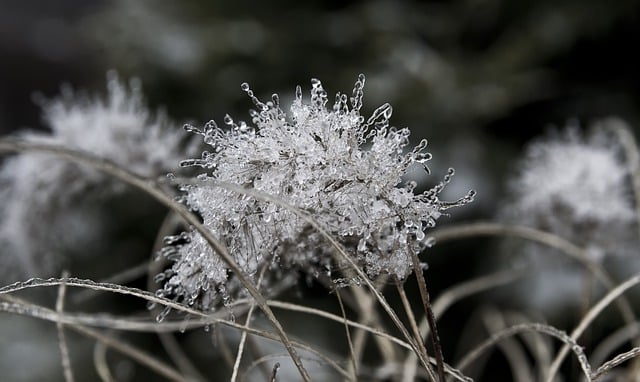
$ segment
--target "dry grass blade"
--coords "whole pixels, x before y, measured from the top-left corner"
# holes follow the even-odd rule
[[[142,276],[147,273],[149,266],[148,260],[128,268],[125,270],[112,275],[106,278],[99,280],[99,282],[115,284],[125,284]],[[73,303],[78,304],[86,301],[94,296],[96,291],[90,290],[84,290],[72,296],[69,297]]]
[[[348,369],[351,373],[351,380],[356,381],[358,373],[358,363],[356,359],[355,354],[353,342],[351,336],[350,330],[346,313],[342,299],[340,290],[334,288],[334,292],[338,301],[342,316],[343,320],[346,339],[348,344],[352,370]]]
[[[429,357],[427,351],[422,340],[422,336],[420,334],[417,322],[414,315],[409,301],[407,297],[404,289],[402,285],[399,280],[395,282],[401,301],[409,322],[411,330],[413,331],[415,338],[420,339],[417,341],[421,352],[423,352],[425,357]],[[425,369],[431,380],[435,381],[436,377],[433,370],[430,368]],[[406,375],[403,375],[403,380],[406,380]],[[439,375],[440,381],[445,381],[440,377]]]
[[[208,380],[200,372],[189,358],[180,345],[173,334],[174,333],[157,333],[161,343],[168,356],[183,374],[189,376],[190,381],[195,382],[200,382]]]
[[[501,350],[510,367],[514,382],[525,382],[534,380],[533,373],[530,367],[525,353],[520,343],[510,336],[499,342],[497,345]],[[505,321],[503,315],[495,309],[486,309],[482,315],[482,320],[489,333],[493,334],[505,329]]]
[[[243,330],[241,337],[232,371],[232,375],[230,379],[231,382],[235,382],[237,379],[240,365],[244,351],[246,340],[247,342],[247,332]],[[249,327],[251,322],[252,317],[255,307],[255,303],[251,302],[245,321],[245,326]],[[260,286],[263,280],[264,275],[268,265],[262,266],[257,283],[257,287],[261,287]]]
[[[599,314],[613,301],[630,288],[640,283],[640,274],[637,274],[630,278],[605,295],[600,301],[587,312],[578,325],[571,334],[572,341],[577,340]],[[559,369],[561,364],[565,357],[569,349],[569,345],[565,345],[561,349],[551,365],[547,381],[552,382]]]
[[[38,278],[33,278],[23,282],[17,282],[0,288],[0,295],[7,294],[21,290],[30,288],[58,286],[62,284],[69,286],[86,288],[101,291],[106,291],[126,295],[134,296],[150,302],[159,304],[180,311],[202,317],[207,317],[208,315],[199,311],[187,307],[168,299],[159,297],[152,293],[135,288],[132,288],[116,284],[105,283],[101,283],[86,279],[70,278],[59,279],[55,278],[44,279]]]
[[[523,271],[508,270],[494,273],[489,275],[480,277],[463,283],[458,284],[444,291],[436,300],[433,305],[433,311],[436,321],[439,320],[446,310],[456,302],[465,297],[473,295],[492,288],[507,284],[524,276],[531,273]],[[403,376],[403,382],[409,382],[414,380],[417,371],[416,364],[416,355],[413,353],[409,353],[404,361]],[[425,316],[421,321],[419,326],[419,330],[421,338],[425,338],[429,333],[427,320]]]
[[[61,355],[62,366],[66,382],[73,382],[74,380],[69,353],[64,328],[64,324],[58,322],[56,325],[58,336],[58,342]],[[58,291],[55,308],[58,314],[62,314],[64,310],[64,302],[66,294],[66,286],[64,283],[59,286]],[[68,276],[68,272],[64,271],[62,275],[63,279]]]
[[[532,274],[531,268],[526,270],[510,269],[505,271],[500,271],[459,283],[441,293],[435,301],[433,305],[433,310],[435,318],[439,320],[447,309],[459,300],[485,291],[494,288],[505,285]],[[427,324],[425,319],[421,323],[421,332],[426,333]]]
[[[537,376],[533,380],[543,381],[545,379],[551,363],[553,348],[552,343],[550,338],[536,332],[531,332],[529,333],[522,333],[521,337],[525,345],[527,345],[534,360],[534,364],[537,365]],[[507,312],[505,316],[506,321],[509,326],[531,322],[534,320],[518,312]]]
[[[93,357],[94,364],[97,373],[100,379],[104,382],[111,382],[116,381],[112,374],[109,368],[106,357],[108,347],[101,342],[97,340],[94,346]]]
[[[436,320],[431,306],[430,299],[420,262],[417,255],[411,246],[409,246],[409,250],[414,271],[419,288],[420,295],[422,300],[423,307],[425,311],[425,316],[427,320],[431,334],[431,340],[435,355],[439,380],[445,382],[444,359],[437,329]],[[422,344],[422,338],[415,322],[413,322],[416,332],[416,341]]]
[[[640,321],[632,324],[626,325],[618,329],[601,341],[593,351],[590,358],[592,364],[597,365],[603,363],[607,358],[612,353],[626,342],[629,341],[640,334]]]
[[[81,334],[97,340],[105,345],[127,356],[154,371],[160,375],[172,381],[186,382],[186,379],[176,370],[144,351],[114,337],[89,328],[77,322],[83,320],[78,320],[70,319],[70,313],[61,313],[33,304],[26,302],[21,299],[11,296],[0,296],[0,298],[8,302],[0,302],[0,311],[4,311],[47,320],[52,322],[64,324],[67,327]]]
[[[471,223],[473,224],[460,225],[448,228],[435,230],[432,235],[437,242],[442,242],[478,236],[513,236],[540,243],[556,249],[585,266],[605,287],[609,292],[615,288],[614,283],[601,266],[591,259],[585,250],[579,247],[563,238],[551,233],[527,227],[484,222]],[[615,300],[622,317],[628,324],[637,321],[630,303],[624,296],[620,296]]]
[[[581,346],[576,343],[572,338],[565,333],[551,326],[538,323],[526,323],[509,327],[493,335],[470,352],[468,352],[458,365],[458,369],[463,369],[490,348],[496,345],[499,341],[517,334],[527,332],[537,332],[546,334],[558,339],[570,347],[570,348],[576,356],[580,364],[584,376],[588,379],[591,377],[591,367]]]
[[[121,330],[148,332],[156,332],[160,331],[171,332],[210,325],[214,322],[274,341],[280,342],[277,334],[245,326],[211,315],[203,317],[199,320],[186,323],[182,321],[157,323],[149,319],[139,320],[120,318],[102,314],[78,314],[66,313],[61,315],[50,309],[22,301],[10,296],[1,296],[12,302],[0,302],[0,311],[29,316],[53,322],[61,322],[75,330],[82,325]],[[345,377],[350,375],[339,364],[311,346],[298,341],[292,341],[293,346],[310,353]],[[168,366],[174,375],[180,375],[179,380],[183,380],[182,375]],[[100,333],[92,331],[86,335],[98,338],[93,333]],[[158,366],[152,362],[146,366],[153,368]],[[110,342],[106,344],[118,350],[122,349],[113,346]],[[145,361],[144,357],[135,358],[140,361]],[[112,339],[117,345],[119,341]],[[88,332],[90,329],[85,328]]]
[[[350,302],[351,307],[358,312],[358,321],[364,325],[380,331],[384,331],[384,325],[375,307],[375,298],[365,290],[358,287],[353,287],[348,289],[353,295],[345,295],[344,302]],[[381,336],[377,335],[373,337],[384,364],[392,364],[396,362],[397,358],[397,352],[392,342]],[[359,366],[363,354],[368,332],[365,330],[357,329],[353,337],[354,358]],[[386,276],[379,276],[376,280],[375,284],[377,289],[381,290],[387,278]],[[409,344],[409,350],[413,350]]]
[[[409,350],[413,349],[410,344],[396,337],[392,336],[373,327],[368,326],[361,323],[346,319],[343,317],[321,310],[291,303],[272,300],[268,300],[268,304],[273,307],[298,312],[311,314],[340,323],[344,323],[350,326],[370,333],[377,336],[384,338]]]
[[[640,347],[636,347],[628,351],[620,354],[615,357],[598,368],[592,375],[592,381],[596,381],[617,366],[622,363],[639,356],[640,354]]]

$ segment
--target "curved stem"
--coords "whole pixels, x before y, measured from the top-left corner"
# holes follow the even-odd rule
[[[431,236],[438,242],[443,242],[460,239],[479,236],[511,236],[518,237],[540,243],[556,249],[584,265],[609,291],[613,290],[615,286],[612,280],[602,268],[598,264],[591,260],[585,250],[563,238],[554,234],[528,227],[486,222],[479,222],[461,225],[434,231]],[[635,315],[628,300],[625,296],[619,296],[616,303],[623,319],[628,324],[636,321]]]

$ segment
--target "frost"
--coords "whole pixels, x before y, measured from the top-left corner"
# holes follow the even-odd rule
[[[407,153],[410,131],[390,126],[391,105],[381,105],[368,119],[360,115],[365,77],[360,75],[351,96],[338,93],[332,106],[320,81],[313,78],[310,99],[305,101],[299,86],[289,114],[281,110],[279,98],[275,93],[267,103],[260,101],[246,83],[241,85],[257,109],[250,111],[252,126],[225,115],[223,129],[211,120],[202,130],[189,126],[185,129],[200,135],[211,148],[199,158],[183,161],[182,166],[198,166],[208,171],[198,177],[198,182],[182,185],[184,202],[201,216],[206,227],[224,242],[242,270],[253,277],[262,264],[273,263],[272,272],[300,269],[312,275],[346,265],[333,263],[330,246],[300,218],[290,211],[274,204],[216,187],[214,181],[224,181],[277,197],[310,214],[332,235],[342,243],[353,258],[372,278],[382,273],[404,278],[411,272],[410,250],[419,252],[431,243],[424,235],[424,230],[433,226],[445,209],[472,201],[473,192],[454,202],[441,202],[437,196],[451,179],[453,171],[437,186],[420,194],[414,194],[415,183],[403,183],[401,179],[409,167],[416,165],[426,169],[425,164],[430,158],[424,141]],[[161,291],[162,295],[183,300],[189,304],[196,302],[205,309],[213,308],[215,290],[230,277],[225,266],[196,233],[190,233],[190,240],[174,248],[178,256],[172,268],[172,276]]]

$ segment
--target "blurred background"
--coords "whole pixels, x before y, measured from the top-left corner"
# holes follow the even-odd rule
[[[449,166],[457,170],[446,196],[453,200],[472,188],[477,191],[476,202],[439,221],[440,226],[463,220],[493,219],[505,194],[504,184],[527,142],[543,133],[551,126],[565,126],[569,120],[585,127],[599,118],[618,115],[634,128],[640,126],[640,43],[640,1],[565,0],[351,1],[295,1],[273,0],[268,2],[183,0],[93,1],[0,0],[0,130],[3,134],[25,127],[41,129],[41,109],[32,101],[36,92],[50,98],[59,94],[62,83],[94,93],[104,93],[106,70],[115,69],[122,78],[139,77],[151,108],[163,107],[177,124],[190,123],[200,126],[212,118],[220,122],[225,114],[248,120],[247,110],[252,106],[239,84],[247,81],[261,100],[277,92],[286,105],[299,83],[308,95],[311,77],[321,79],[328,93],[350,92],[359,73],[366,74],[364,116],[386,101],[394,107],[393,125],[411,128],[415,142],[427,137],[433,155],[431,183],[439,181]],[[476,252],[484,248],[475,243],[473,247],[450,245],[429,262],[432,268],[455,264],[454,272],[426,272],[434,293],[467,278],[486,262],[484,254],[469,256],[470,247]],[[452,319],[440,335],[454,334],[459,323]],[[453,353],[453,346],[445,348],[445,353]]]
[[[562,126],[571,118],[584,125],[597,118],[616,115],[637,127],[640,86],[639,60],[634,51],[640,44],[639,1],[522,1],[478,0],[440,1],[298,2],[277,0],[258,4],[243,0],[230,2],[214,1],[71,1],[1,0],[0,5],[0,128],[4,133],[24,126],[38,128],[41,113],[31,98],[36,91],[53,98],[64,83],[93,92],[104,92],[105,71],[115,68],[123,78],[140,77],[151,107],[163,106],[177,123],[192,122],[199,126],[210,119],[220,120],[225,112],[242,119],[251,105],[238,85],[246,80],[263,99],[275,92],[289,100],[297,83],[307,88],[312,77],[321,79],[329,93],[350,91],[358,73],[367,75],[365,113],[385,102],[393,104],[395,125],[411,127],[415,141],[428,137],[434,157],[432,164],[435,175],[442,175],[450,165],[459,173],[452,195],[472,187],[478,189],[479,199],[472,208],[490,213],[500,192],[495,186],[507,169],[508,156],[551,124]]]

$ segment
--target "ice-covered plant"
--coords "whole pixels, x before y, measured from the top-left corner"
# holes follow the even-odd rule
[[[620,234],[636,234],[632,228],[636,218],[631,195],[628,166],[623,162],[621,148],[613,135],[602,128],[595,128],[588,136],[584,136],[575,126],[570,126],[562,133],[557,133],[548,138],[537,141],[529,146],[521,163],[519,173],[510,184],[514,201],[507,210],[512,219],[521,223],[549,231],[592,248],[594,252],[605,253],[610,249],[621,250]]]
[[[183,161],[182,166],[198,166],[206,170],[193,182],[186,182],[181,186],[185,203],[202,217],[205,226],[226,245],[241,269],[249,275],[254,276],[263,264],[270,264],[272,272],[293,269],[315,274],[341,267],[331,255],[331,249],[320,235],[290,209],[278,204],[222,187],[219,183],[229,183],[286,201],[289,205],[308,214],[343,245],[350,256],[373,278],[381,273],[404,279],[412,270],[411,251],[420,252],[431,243],[425,233],[448,208],[464,204],[472,200],[473,192],[454,202],[441,201],[438,196],[453,175],[452,168],[441,183],[422,193],[414,194],[415,182],[403,182],[403,177],[411,166],[421,166],[428,172],[426,164],[430,157],[425,139],[407,153],[410,129],[390,127],[391,107],[388,103],[381,106],[367,119],[360,114],[365,78],[361,75],[356,82],[351,97],[338,93],[332,106],[327,107],[328,97],[320,82],[313,78],[310,101],[304,102],[301,88],[297,87],[289,115],[282,110],[276,93],[267,103],[260,101],[246,83],[241,86],[257,107],[250,111],[252,125],[224,116],[225,128],[218,127],[212,120],[201,130],[191,126],[186,129],[202,136],[212,150],[204,152],[200,158]],[[228,298],[232,276],[223,262],[199,234],[189,231],[179,236],[168,238],[169,245],[162,251],[174,261],[172,267],[157,277],[165,283],[158,294],[211,310],[219,300]]]
[[[20,264],[28,275],[41,275],[43,271],[52,271],[61,261],[60,257],[75,247],[77,251],[90,252],[96,247],[89,244],[97,242],[102,219],[96,206],[105,201],[105,197],[119,193],[123,190],[122,184],[93,169],[74,164],[47,154],[25,153],[4,160],[0,169],[0,235],[5,260]],[[162,113],[152,113],[146,107],[139,83],[136,79],[125,86],[112,71],[108,76],[106,97],[91,98],[85,94],[77,95],[69,88],[65,88],[60,98],[42,101],[44,124],[51,130],[46,132],[27,131],[19,133],[21,138],[34,142],[46,143],[87,152],[126,167],[140,175],[152,177],[166,172],[177,164],[184,153],[184,134]]]
[[[607,257],[635,252],[637,240],[636,215],[631,192],[630,175],[618,140],[604,121],[595,125],[588,134],[582,132],[574,124],[561,131],[556,131],[530,144],[519,165],[518,172],[509,184],[513,200],[503,205],[503,218],[509,222],[528,226],[554,234],[586,249],[591,261],[606,262]],[[529,303],[551,310],[577,303],[577,298],[585,289],[585,270],[561,256],[549,256],[547,248],[529,243],[519,248],[529,255],[527,262],[541,266],[546,270],[524,288]],[[514,252],[510,246],[508,253]]]

